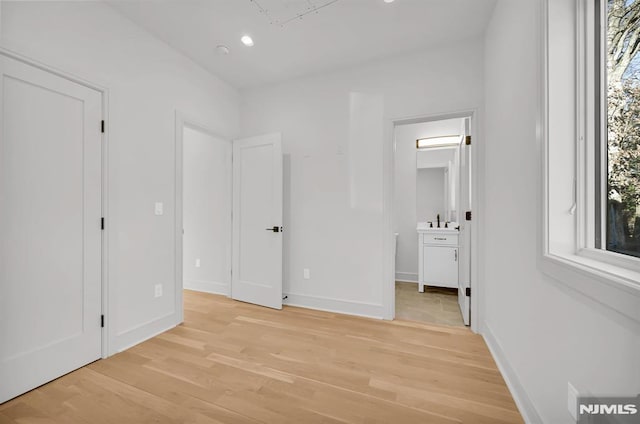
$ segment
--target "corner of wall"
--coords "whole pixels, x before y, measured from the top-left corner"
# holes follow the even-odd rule
[[[114,355],[130,348],[152,338],[173,328],[180,324],[179,314],[176,312],[167,315],[135,327],[122,333],[114,335],[111,339],[109,345],[108,357]]]
[[[496,338],[488,324],[485,321],[481,326],[481,333],[500,371],[521,415],[526,423],[535,424],[544,422],[537,411],[533,403],[527,394],[519,378],[514,369],[509,363],[500,343]]]

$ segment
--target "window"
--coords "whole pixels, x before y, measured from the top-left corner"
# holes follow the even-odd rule
[[[540,137],[542,150],[540,268],[544,272],[560,282],[627,317],[640,322],[640,52],[640,0],[547,0],[543,2],[544,23],[541,50],[540,84],[543,89],[540,107]]]
[[[595,130],[596,138],[595,146],[597,203],[595,247],[625,255],[640,257],[640,54],[640,0],[598,0],[595,12],[596,26],[600,31],[595,38],[597,75],[596,88],[599,98],[595,122],[602,127]]]
[[[577,4],[576,22],[577,34],[575,72],[577,107],[576,111],[578,144],[575,155],[576,168],[574,177],[576,216],[575,253],[636,272],[640,271],[640,24],[640,0],[580,0]]]

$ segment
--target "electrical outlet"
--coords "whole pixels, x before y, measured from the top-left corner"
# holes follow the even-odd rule
[[[579,394],[576,388],[568,381],[568,389],[567,404],[568,410],[573,419],[577,421],[577,417],[578,401]]]
[[[157,298],[162,296],[163,294],[163,288],[162,284],[156,284],[155,287],[155,297]]]
[[[163,203],[161,202],[156,202],[155,205],[154,212],[155,210],[155,215],[159,216],[162,215],[163,215]]]
[[[199,258],[196,258],[195,261],[195,266],[196,268],[200,268],[201,264],[201,262]]]
[[[310,269],[306,268],[304,268],[303,273],[304,279],[309,280],[310,278]]]

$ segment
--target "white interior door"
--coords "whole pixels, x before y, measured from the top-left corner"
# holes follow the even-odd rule
[[[233,147],[233,256],[232,279],[232,298],[238,300],[278,309],[282,309],[282,223],[283,177],[281,137],[279,133],[235,140]]]
[[[12,398],[93,361],[101,356],[101,132],[101,94],[87,87],[0,54],[0,227],[0,403]]]
[[[471,272],[471,229],[472,221],[466,219],[466,212],[471,210],[471,196],[472,192],[471,177],[471,144],[467,144],[467,136],[470,136],[469,125],[470,118],[464,119],[464,136],[460,144],[460,200],[459,207],[461,219],[460,226],[459,242],[458,283],[458,300],[461,312],[465,325],[470,325],[470,296],[467,295],[467,288],[470,292]]]

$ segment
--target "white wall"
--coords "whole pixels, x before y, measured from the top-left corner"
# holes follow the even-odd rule
[[[445,221],[445,168],[425,168],[417,170],[416,183],[416,206],[417,222],[431,221],[436,222],[437,215],[439,215],[443,226]],[[414,233],[415,231],[415,222],[414,224]]]
[[[241,120],[242,133],[246,136],[277,131],[282,132],[285,157],[285,252],[284,289],[291,303],[372,316],[382,316],[382,267],[387,258],[383,258],[383,143],[390,143],[393,136],[392,119],[479,108],[483,102],[483,44],[477,40],[468,40],[464,42],[319,76],[308,77],[273,86],[248,90],[242,93]],[[354,135],[354,128],[358,128],[363,116],[367,116],[368,138]],[[303,268],[310,268],[311,280],[303,280]]]
[[[228,295],[230,291],[231,249],[231,207],[232,203],[231,188],[231,142],[211,135],[200,130],[185,127],[183,135],[183,264],[184,288],[212,293]]]
[[[455,149],[451,148],[430,148],[420,150],[413,153],[416,157],[416,164],[418,169],[423,168],[444,167],[451,161],[455,161]]]
[[[567,410],[567,382],[572,382],[581,393],[634,395],[640,392],[640,325],[580,295],[539,271],[536,261],[538,232],[540,157],[536,136],[536,114],[538,54],[536,19],[539,1],[529,0],[523,1],[503,0],[498,2],[486,36],[485,82],[486,106],[485,197],[478,224],[486,228],[480,248],[482,252],[485,317],[483,332],[532,422],[561,423],[572,422]]]
[[[238,96],[236,91],[116,13],[111,8],[100,2],[2,2],[2,46],[6,48],[109,88],[108,145],[109,149],[107,231],[108,238],[107,269],[111,293],[107,315],[112,353],[176,324],[179,318],[176,309],[174,209],[175,203],[174,125],[176,109],[224,135],[234,135],[238,128]],[[154,204],[164,202],[164,216],[154,216]],[[155,284],[163,284],[164,297],[154,298]]]
[[[394,164],[394,231],[399,234],[396,258],[396,279],[406,281],[418,281],[418,235],[416,229],[416,225],[419,220],[425,221],[424,217],[418,219],[417,208],[417,202],[416,169],[435,166],[445,166],[450,161],[454,161],[454,151],[450,149],[432,149],[417,151],[416,146],[416,140],[422,138],[459,134],[461,129],[461,119],[448,119],[443,120],[396,126],[394,132],[395,147]],[[442,209],[442,218],[444,221],[444,203]]]

